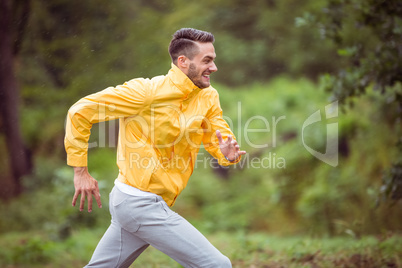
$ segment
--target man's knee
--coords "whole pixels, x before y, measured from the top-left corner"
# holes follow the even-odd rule
[[[213,268],[231,268],[232,266],[230,261],[229,258],[224,255],[220,253],[216,254],[213,254],[203,259],[203,261],[195,265],[196,264],[192,264],[196,267]],[[188,267],[192,267],[194,266],[190,266]]]
[[[230,268],[232,267],[231,262],[228,257],[227,257],[223,255],[222,254],[220,258],[216,260],[217,264],[216,268],[217,267],[222,268]]]

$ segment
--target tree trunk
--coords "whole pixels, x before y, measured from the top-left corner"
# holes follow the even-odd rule
[[[15,53],[14,55],[15,44],[17,37],[16,28],[13,24],[13,1],[9,0],[0,0],[0,54],[0,115],[2,119],[2,133],[4,134],[7,147],[9,167],[10,174],[0,174],[1,185],[0,190],[0,198],[4,199],[16,196],[22,192],[21,177],[30,173],[31,169],[29,153],[23,143],[20,130],[19,119],[19,93],[18,84],[14,72]],[[29,5],[29,1],[18,1],[19,4],[25,5]]]

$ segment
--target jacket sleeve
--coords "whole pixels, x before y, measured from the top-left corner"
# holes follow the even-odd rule
[[[213,88],[211,99],[212,101],[212,105],[207,114],[204,120],[203,124],[204,132],[203,139],[203,143],[205,148],[213,157],[217,159],[219,164],[223,166],[226,166],[238,163],[242,157],[240,156],[233,162],[227,160],[220,150],[219,143],[218,139],[216,135],[216,130],[220,131],[224,140],[230,135],[235,139],[234,135],[226,121],[223,119],[221,106],[220,105],[218,92]]]
[[[89,95],[81,99],[77,102],[69,109],[66,120],[66,130],[64,142],[67,155],[67,164],[71,166],[87,166],[87,158],[88,142],[92,125],[95,123],[131,116],[139,113],[143,108],[149,104],[150,97],[145,85],[147,80],[143,79],[134,79],[119,86],[106,88],[105,90]]]

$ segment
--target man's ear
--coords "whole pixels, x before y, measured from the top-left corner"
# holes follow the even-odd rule
[[[187,70],[189,66],[189,61],[187,57],[183,55],[182,55],[178,57],[177,62],[177,66],[182,70]]]

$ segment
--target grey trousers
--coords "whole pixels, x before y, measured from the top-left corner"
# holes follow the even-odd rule
[[[142,252],[150,245],[166,254],[185,267],[209,267],[213,268],[224,267],[232,267],[229,259],[218,251],[200,232],[181,216],[171,210],[160,196],[134,196],[123,193],[115,186],[110,194],[110,212],[112,217],[111,224],[97,246],[89,263],[86,267],[108,268],[117,267],[129,267]]]

